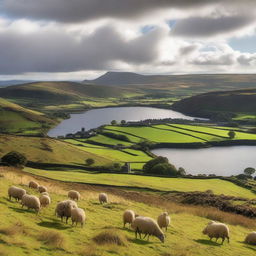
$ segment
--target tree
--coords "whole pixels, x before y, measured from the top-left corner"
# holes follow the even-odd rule
[[[248,176],[252,176],[255,172],[255,169],[251,167],[247,167],[244,171],[244,174]]]
[[[119,163],[114,163],[113,165],[113,169],[117,170],[115,171],[120,171],[121,169],[121,164]]]
[[[183,176],[186,175],[186,172],[184,168],[183,167],[179,167],[178,171],[179,175]]]
[[[116,120],[112,120],[111,123],[111,125],[116,125],[117,123],[117,121]]]
[[[178,176],[179,173],[178,172],[175,166],[169,163],[168,159],[165,157],[159,156],[149,161],[143,166],[143,170],[145,173],[154,174],[158,174],[172,176]]]
[[[229,138],[231,139],[235,138],[235,134],[236,136],[235,131],[231,130],[230,130],[228,133]]]
[[[125,120],[121,120],[121,125],[125,125],[126,123],[126,121]]]
[[[87,160],[85,161],[88,166],[89,166],[95,163],[94,159],[90,158],[87,158],[89,159],[85,159]]]
[[[9,164],[7,165],[12,166],[22,168],[26,165],[27,161],[27,160],[26,156],[18,152],[14,151],[12,151],[3,156],[1,160],[4,163]]]

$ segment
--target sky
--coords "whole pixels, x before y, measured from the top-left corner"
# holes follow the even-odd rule
[[[20,79],[43,80],[77,80],[92,79],[103,74],[107,71],[125,71],[146,74],[240,73],[256,73],[256,0],[0,0],[0,80]]]

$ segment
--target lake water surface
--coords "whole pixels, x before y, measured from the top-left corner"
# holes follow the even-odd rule
[[[71,114],[71,118],[63,121],[58,125],[54,128],[49,131],[48,135],[52,137],[56,137],[60,135],[65,135],[68,133],[74,133],[78,131],[83,127],[87,130],[98,127],[104,124],[109,124],[113,120],[119,121],[123,120],[130,121],[138,121],[148,119],[178,118],[183,119],[192,120],[196,118],[188,116],[178,112],[172,110],[148,107],[116,107],[114,108],[105,108],[95,109],[89,110],[83,113],[75,114]]]
[[[256,146],[226,146],[224,147],[216,147],[197,149],[170,149],[166,148],[151,150],[154,154],[167,157],[171,163],[177,167],[181,167],[185,168],[186,172],[194,175],[199,174],[214,174],[224,176],[236,175],[242,173],[246,167],[252,167],[256,168]]]

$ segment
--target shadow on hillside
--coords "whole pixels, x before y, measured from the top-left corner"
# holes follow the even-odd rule
[[[43,221],[37,224],[42,227],[57,229],[60,230],[65,230],[71,227],[67,226],[64,226],[64,223],[57,222],[51,221],[53,222],[47,221]]]
[[[133,238],[135,239],[128,239],[129,241],[135,243],[139,245],[146,245],[154,243],[153,242],[145,240],[139,239]]]
[[[31,212],[35,213],[35,211],[26,209],[27,208],[22,208],[10,207],[10,209],[14,210],[16,212],[20,213]]]
[[[206,245],[217,246],[221,246],[222,244],[209,240],[205,239],[194,239],[195,242]]]
[[[252,247],[255,245],[245,245],[244,248],[249,249],[250,249],[256,252],[256,248]]]

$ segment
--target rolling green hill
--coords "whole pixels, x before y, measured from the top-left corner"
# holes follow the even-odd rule
[[[214,92],[202,94],[187,98],[181,100],[173,104],[172,108],[178,111],[188,114],[199,116],[209,116],[210,113],[222,112],[241,113],[256,113],[256,89],[249,89],[247,90],[226,91],[220,92]]]
[[[33,134],[35,135],[40,133],[52,126],[57,122],[49,118],[42,113],[32,110],[28,109],[16,104],[8,101],[0,97],[0,131],[5,133],[26,134]]]

